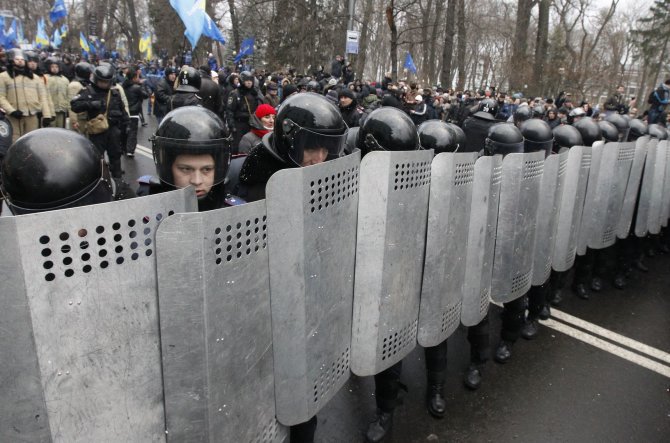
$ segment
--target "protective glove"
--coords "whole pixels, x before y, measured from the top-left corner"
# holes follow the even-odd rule
[[[103,108],[103,102],[99,100],[94,100],[89,103],[89,108],[92,110],[99,110]]]
[[[14,110],[10,115],[15,118],[21,118],[23,115],[22,111],[18,110]]]
[[[42,125],[43,127],[47,127],[51,124],[50,123],[54,121],[54,119],[52,118],[46,118],[46,117],[42,119]]]

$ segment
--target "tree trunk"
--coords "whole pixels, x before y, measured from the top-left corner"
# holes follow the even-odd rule
[[[239,24],[236,15],[235,3],[234,0],[228,0],[228,4],[229,8],[231,23],[233,38],[234,51],[239,51],[241,44],[240,36],[239,31]]]
[[[429,59],[430,55],[429,52],[430,46],[428,40],[428,32],[431,25],[432,9],[433,0],[428,0],[426,9],[421,11],[422,12],[421,23],[421,58],[420,62],[421,70],[419,73],[418,79],[424,84],[429,83]]]
[[[367,50],[368,44],[369,24],[372,16],[374,1],[372,0],[366,0],[363,17],[361,28],[361,32],[359,40],[359,51],[356,66],[356,71],[360,77],[362,77],[365,69]]]
[[[392,79],[394,82],[397,81],[398,68],[398,57],[397,53],[398,39],[398,33],[394,18],[394,0],[390,0],[390,4],[386,9],[386,17],[387,21],[391,34],[390,44],[391,46],[391,67]]]
[[[530,24],[531,11],[533,4],[533,0],[518,0],[517,4],[516,25],[514,37],[514,48],[511,62],[512,66],[519,67],[515,70],[516,74],[510,78],[510,90],[523,90],[523,86],[527,83],[525,72],[527,64],[527,40],[529,24]]]
[[[139,50],[138,46],[139,44],[140,36],[136,13],[134,0],[124,0],[128,8],[128,13],[130,20],[130,31],[131,41],[128,42],[129,46],[129,52],[132,54],[138,54]]]
[[[436,55],[438,32],[438,26],[443,18],[444,1],[437,1],[435,8],[435,18],[432,27],[430,42],[429,58],[427,68],[427,77],[431,83],[437,82],[438,77],[436,70],[436,65],[437,59]]]
[[[543,83],[544,74],[544,70],[546,62],[548,45],[549,11],[551,0],[540,0],[538,8],[538,29],[537,33],[534,63],[533,70],[533,90],[535,95],[543,95],[546,91],[546,87]]]
[[[457,89],[463,90],[467,78],[466,73],[466,44],[467,42],[465,18],[465,0],[458,0],[457,10],[458,8],[458,31],[457,54],[458,78]]]
[[[445,32],[445,36],[442,54],[442,68],[440,74],[440,82],[443,88],[450,88],[452,85],[452,62],[454,39],[454,30],[456,10],[456,0],[448,0],[447,5],[447,12]]]

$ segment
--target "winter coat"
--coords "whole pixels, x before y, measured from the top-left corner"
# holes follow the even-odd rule
[[[53,118],[49,104],[49,99],[47,91],[42,79],[30,73],[14,73],[11,69],[7,71],[0,73],[0,107],[4,109],[8,115],[19,109],[24,115],[36,115],[41,112],[43,118]]]
[[[68,112],[69,110],[71,97],[69,91],[69,82],[65,76],[59,74],[57,75],[47,75],[47,89],[53,104],[55,112]]]

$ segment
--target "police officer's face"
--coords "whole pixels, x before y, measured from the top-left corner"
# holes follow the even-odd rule
[[[53,74],[58,74],[59,70],[59,66],[56,64],[54,63],[50,65],[50,72]]]
[[[16,66],[21,68],[25,66],[25,59],[21,57],[15,57],[13,60],[13,64]]]
[[[28,68],[33,71],[36,70],[38,65],[37,62],[33,61],[28,61]]]
[[[193,186],[196,191],[196,195],[199,199],[205,197],[211,189],[214,183],[215,175],[215,162],[211,154],[191,155],[182,154],[177,156],[172,166],[172,172],[174,179],[174,185],[179,188]]]
[[[176,74],[174,73],[170,73],[168,76],[168,81],[173,84],[176,79]]]
[[[303,167],[309,166],[321,163],[325,161],[329,151],[325,148],[314,148],[310,149],[304,151],[303,155],[303,159],[301,165]]]
[[[250,89],[253,85],[254,82],[251,80],[245,80],[243,84],[245,88]]]

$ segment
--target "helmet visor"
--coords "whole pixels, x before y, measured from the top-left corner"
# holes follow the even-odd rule
[[[288,154],[291,160],[298,166],[303,166],[306,151],[322,151],[327,160],[337,158],[342,156],[345,148],[348,129],[343,130],[333,130],[331,134],[324,130],[318,132],[298,126],[297,128],[293,128],[288,136],[290,140],[290,148]]]
[[[155,136],[152,140],[154,159],[159,177],[161,181],[173,187],[177,187],[172,168],[174,162],[179,155],[211,155],[213,160],[215,169],[213,186],[222,183],[225,179],[230,161],[230,153],[231,137],[202,141],[196,141],[177,139]]]

